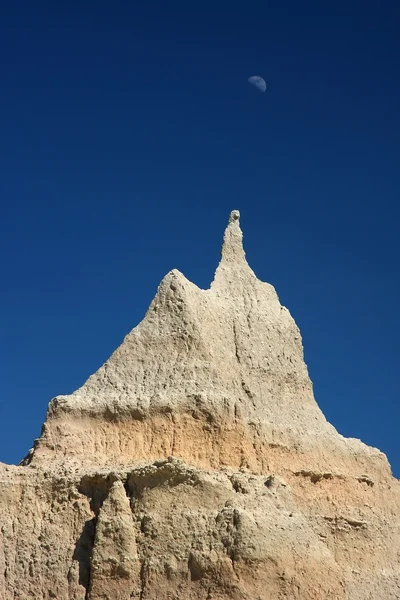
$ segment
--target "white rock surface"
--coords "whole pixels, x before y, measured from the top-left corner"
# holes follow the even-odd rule
[[[0,465],[0,600],[53,599],[63,600],[190,599],[218,600],[311,599],[384,600],[400,598],[400,489],[383,454],[355,439],[345,439],[327,422],[316,403],[304,359],[300,333],[288,310],[281,305],[273,287],[258,280],[245,260],[238,211],[232,211],[225,233],[221,261],[210,289],[202,291],[175,269],[165,276],[143,321],[131,332],[103,366],[75,393],[52,399],[41,436],[20,467]]]

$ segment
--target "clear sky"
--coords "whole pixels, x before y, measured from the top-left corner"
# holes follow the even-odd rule
[[[258,277],[273,284],[301,328],[307,361],[319,406],[342,434],[360,439],[386,452],[395,474],[400,477],[399,415],[399,315],[400,3],[359,1],[218,2],[42,1],[3,2],[0,11],[0,200],[1,293],[0,298],[0,461],[19,462],[39,434],[50,398],[71,392],[104,362],[130,329],[141,320],[163,274],[176,267],[200,287],[208,287],[218,261],[223,231],[231,209],[239,208],[248,260]],[[268,83],[264,94],[246,82],[250,75],[262,75]]]

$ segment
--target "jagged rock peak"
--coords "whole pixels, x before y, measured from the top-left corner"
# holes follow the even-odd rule
[[[254,280],[255,276],[252,270],[247,263],[246,256],[243,246],[243,234],[240,225],[240,211],[234,210],[230,213],[228,225],[225,230],[221,252],[221,260],[214,277],[211,288],[224,288],[228,287],[232,288],[232,284],[239,284],[240,289],[249,279]],[[236,286],[235,295],[239,289]]]
[[[228,225],[225,231],[222,249],[221,253],[223,261],[239,263],[246,261],[242,242],[243,236],[240,226],[240,213],[238,210],[234,210],[230,213]]]
[[[331,448],[329,460],[332,472],[342,467],[345,459],[348,463],[347,470],[377,470],[388,469],[385,457],[357,442],[345,441],[327,421],[315,401],[303,354],[300,333],[288,310],[282,306],[273,287],[257,279],[246,261],[239,222],[239,211],[233,210],[230,215],[223,242],[222,257],[210,290],[201,290],[176,270],[171,271],[163,280],[142,322],[133,329],[101,368],[70,396],[59,396],[51,401],[43,434],[26,461],[35,463],[64,461],[67,454],[81,464],[130,464],[136,461],[156,459],[174,455],[196,465],[218,467],[237,467],[244,465],[255,472],[263,471],[264,463],[281,465],[282,454],[270,449],[284,445],[298,463],[296,469],[318,470],[327,467],[326,449]],[[303,463],[306,452],[313,456]],[[357,454],[359,463],[350,457]]]
[[[20,467],[0,465],[0,600],[111,600],[172,600],[265,600],[322,600],[400,600],[400,483],[392,478],[386,456],[356,440],[344,438],[327,422],[316,403],[304,359],[300,333],[288,310],[282,306],[273,287],[257,279],[246,262],[237,210],[232,212],[225,232],[222,256],[211,290],[201,290],[174,269],[163,279],[143,321],[129,333],[103,366],[72,394],[53,399],[40,438]]]

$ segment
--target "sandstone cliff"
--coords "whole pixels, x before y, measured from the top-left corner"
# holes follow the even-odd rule
[[[382,453],[354,439],[344,438],[328,423],[316,403],[304,359],[300,334],[288,310],[281,305],[273,287],[258,280],[245,260],[238,212],[233,210],[224,238],[221,261],[210,289],[202,291],[177,271],[171,271],[162,281],[143,321],[132,331],[102,367],[77,392],[51,400],[41,436],[20,467],[0,465],[0,599],[117,600],[183,599],[222,600],[311,599],[386,600],[400,598],[400,487]]]

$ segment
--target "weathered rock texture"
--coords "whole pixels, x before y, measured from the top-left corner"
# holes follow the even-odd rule
[[[0,599],[149,600],[267,600],[300,599],[387,600],[400,598],[400,486],[382,453],[354,439],[345,439],[327,422],[316,403],[304,359],[300,334],[288,310],[281,305],[273,287],[258,280],[246,262],[237,210],[232,212],[224,238],[221,261],[210,290],[200,290],[175,269],[164,278],[143,321],[132,331],[104,365],[74,394],[52,399],[41,436],[20,467],[0,465]]]

